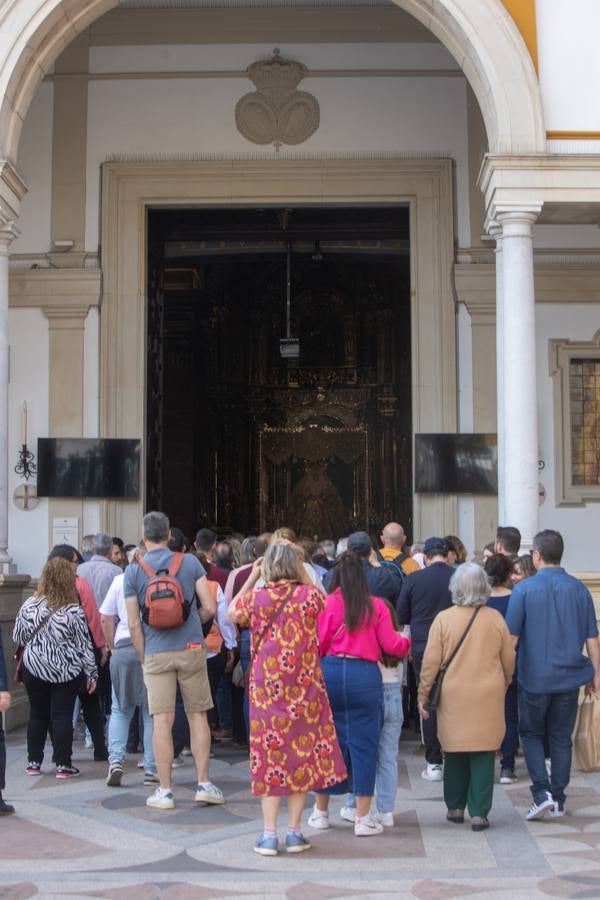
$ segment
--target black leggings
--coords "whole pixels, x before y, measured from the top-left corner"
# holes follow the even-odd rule
[[[218,724],[218,719],[216,699],[218,689],[224,673],[227,662],[227,650],[223,647],[221,651],[214,656],[207,659],[207,671],[213,704],[213,709],[208,711],[208,721],[211,726],[216,728]]]
[[[42,764],[44,755],[44,748],[50,724],[52,729],[52,738],[54,746],[54,756],[57,766],[71,766],[73,731],[73,716],[75,701],[82,682],[81,674],[68,682],[52,683],[37,678],[23,666],[23,680],[30,702],[30,710],[27,733],[28,757],[29,761]]]
[[[2,720],[0,714],[0,796],[5,787],[6,756],[5,735],[2,726]]]

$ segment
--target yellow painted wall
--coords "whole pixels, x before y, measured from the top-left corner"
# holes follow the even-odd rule
[[[537,72],[538,68],[537,37],[535,0],[501,0],[515,22],[521,33],[531,56]]]

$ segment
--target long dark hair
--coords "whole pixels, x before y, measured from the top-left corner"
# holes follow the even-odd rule
[[[367,581],[361,561],[357,555],[348,551],[341,555],[334,566],[328,586],[331,593],[339,587],[344,600],[344,622],[349,632],[355,631],[372,618],[374,611]]]
[[[383,666],[389,668],[397,668],[403,659],[384,652],[382,652],[381,660],[380,661]],[[382,598],[389,610],[393,626],[396,631],[401,631],[401,627],[399,621],[397,613],[392,603],[386,598]]]

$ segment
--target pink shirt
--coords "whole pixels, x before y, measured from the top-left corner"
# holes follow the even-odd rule
[[[106,645],[106,639],[102,631],[100,616],[92,589],[86,580],[80,576],[76,576],[76,587],[79,594],[80,601],[95,647],[100,648]]]
[[[344,601],[339,587],[334,593],[327,596],[325,609],[318,615],[318,631],[321,656],[332,655],[348,655],[375,662],[380,660],[383,651],[398,657],[403,657],[409,654],[410,640],[394,629],[389,609],[386,603],[378,597],[371,597],[374,613],[370,621],[350,634],[344,622]]]

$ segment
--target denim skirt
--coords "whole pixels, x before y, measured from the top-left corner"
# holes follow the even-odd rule
[[[331,707],[338,741],[349,776],[346,780],[322,792],[332,794],[342,794],[350,791],[359,796],[372,796],[375,788],[377,754],[382,723],[383,690],[381,676],[377,663],[360,659],[332,656],[326,656],[321,660],[322,670]]]

